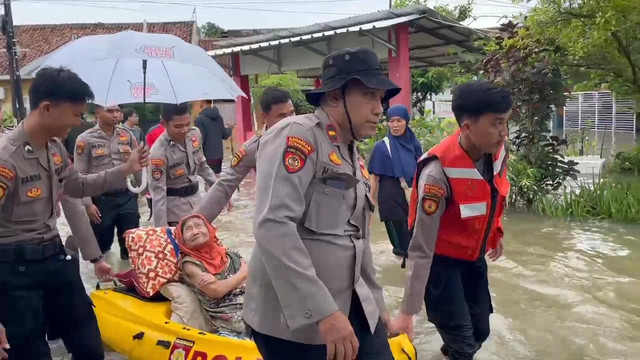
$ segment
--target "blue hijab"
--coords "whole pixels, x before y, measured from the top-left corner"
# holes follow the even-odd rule
[[[408,185],[412,185],[414,176],[417,168],[417,161],[422,154],[422,148],[420,143],[409,126],[410,118],[408,109],[402,105],[393,105],[387,112],[387,118],[399,117],[405,120],[407,123],[406,131],[400,136],[393,136],[390,130],[386,137],[389,143],[389,150],[384,140],[378,141],[375,146],[369,162],[368,169],[370,173],[380,176],[387,176],[399,178],[404,178]]]

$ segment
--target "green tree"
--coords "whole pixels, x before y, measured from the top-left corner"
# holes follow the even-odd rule
[[[200,27],[200,31],[203,37],[208,38],[219,38],[225,30],[217,25],[217,24],[211,22],[207,22],[201,26]]]
[[[4,129],[6,130],[15,127],[17,124],[17,119],[11,114],[5,112],[3,115],[2,124]]]
[[[292,98],[292,102],[298,114],[312,113],[314,109],[311,105],[307,103],[301,85],[300,80],[294,72],[288,72],[290,73],[278,74],[263,74],[259,75],[257,84],[252,84],[251,93],[252,98],[256,100],[256,106],[259,106],[258,103],[264,89],[268,87],[276,87],[288,90]]]
[[[527,27],[520,28],[512,22],[500,26],[500,34],[486,46],[487,56],[482,63],[482,71],[489,81],[509,90],[512,94],[514,106],[511,122],[514,135],[510,137],[511,155],[509,176],[512,184],[511,201],[517,205],[523,204],[528,208],[532,207],[536,200],[560,188],[568,177],[576,178],[575,161],[565,161],[560,153],[560,148],[566,145],[566,140],[550,135],[549,124],[553,114],[552,105],[559,106],[563,105],[566,99],[565,94],[564,79],[559,67],[555,63],[554,53],[545,50],[545,44],[535,37],[530,36]]]
[[[640,98],[640,30],[640,5],[637,0],[539,0],[538,4],[528,15],[525,24],[530,35],[545,43],[546,48],[554,52],[563,70],[575,83],[595,87],[607,87],[618,93]]]

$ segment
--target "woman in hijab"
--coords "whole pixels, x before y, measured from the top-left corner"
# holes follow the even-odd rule
[[[387,112],[389,131],[386,137],[376,143],[369,161],[368,170],[372,175],[371,193],[374,200],[378,205],[380,218],[384,223],[395,254],[406,258],[408,253],[408,248],[411,237],[408,228],[408,203],[404,192],[411,186],[416,171],[418,158],[422,155],[422,146],[408,126],[410,118],[408,109],[402,105],[394,105],[389,108]]]
[[[243,337],[245,329],[241,316],[245,289],[244,284],[249,269],[238,253],[227,251],[216,236],[216,228],[209,224],[200,214],[193,214],[183,218],[178,225],[175,236],[180,250],[179,268],[181,269],[181,277],[183,282],[195,291],[201,304],[210,320],[210,331],[216,334],[237,337]]]

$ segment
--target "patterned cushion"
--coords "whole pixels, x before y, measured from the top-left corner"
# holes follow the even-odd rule
[[[135,286],[138,293],[142,296],[150,298],[159,293],[162,286],[172,281],[178,281],[178,273],[177,260],[175,252],[171,242],[167,237],[166,228],[139,228],[125,232],[126,244],[129,251],[130,261],[135,271],[136,277]]]

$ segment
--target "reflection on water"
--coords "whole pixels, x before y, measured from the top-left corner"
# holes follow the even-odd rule
[[[495,312],[491,318],[492,334],[475,358],[484,359],[640,359],[640,226],[602,223],[588,223],[568,222],[511,212],[505,220],[505,257],[490,266],[490,280]],[[234,210],[220,216],[216,221],[219,231],[219,237],[228,247],[236,249],[245,257],[249,257],[253,246],[252,227],[254,176],[243,183],[239,192],[234,195]],[[374,220],[372,227],[372,249],[379,280],[383,284],[388,305],[393,312],[399,308],[403,292],[404,270],[400,268],[400,260],[393,255],[382,223]],[[427,322],[424,310],[417,318],[415,343],[421,360],[442,359],[439,350],[441,341],[434,327]],[[88,292],[95,286],[96,280],[90,264],[84,261],[80,267]],[[127,264],[119,260],[118,252],[115,248],[106,259],[118,269],[125,269]],[[141,204],[143,225],[147,225],[148,210],[142,199]],[[66,222],[62,217],[59,225],[64,236],[69,233]],[[108,359],[122,359],[119,355],[110,353]]]

